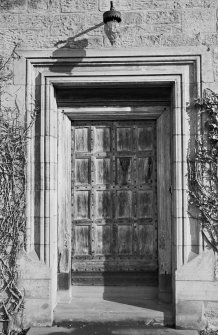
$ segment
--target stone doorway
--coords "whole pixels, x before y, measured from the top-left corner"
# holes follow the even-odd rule
[[[48,295],[37,300],[30,299],[39,312],[36,319],[51,325],[54,305],[64,297],[66,302],[70,298],[71,271],[70,256],[71,250],[71,208],[71,201],[69,197],[71,185],[71,177],[67,155],[65,160],[57,160],[57,150],[71,150],[70,136],[72,119],[95,119],[95,114],[102,115],[101,108],[94,112],[85,102],[80,108],[72,93],[69,100],[76,103],[72,109],[68,103],[64,103],[63,94],[68,94],[67,90],[81,91],[93,96],[91,87],[98,87],[97,94],[100,89],[108,86],[125,87],[126,99],[134,86],[142,89],[149,88],[148,103],[138,109],[136,105],[130,107],[120,104],[121,116],[134,114],[133,118],[141,119],[141,115],[153,116],[157,120],[159,151],[158,157],[167,172],[170,160],[165,150],[172,143],[172,179],[165,176],[162,190],[171,200],[160,196],[158,213],[160,226],[158,237],[159,253],[158,252],[159,268],[158,278],[159,286],[159,296],[168,296],[166,288],[170,285],[173,289],[173,303],[175,322],[178,326],[183,323],[180,298],[186,302],[187,298],[182,297],[178,289],[183,283],[176,277],[177,269],[182,269],[188,258],[195,240],[195,233],[190,235],[190,221],[187,214],[186,156],[189,146],[189,140],[193,139],[197,129],[196,114],[191,115],[191,120],[189,124],[189,112],[186,108],[196,97],[201,96],[201,75],[205,78],[207,74],[202,66],[207,58],[207,54],[196,49],[191,53],[181,48],[176,50],[162,49],[161,55],[155,56],[155,49],[119,50],[60,50],[54,54],[52,50],[44,51],[31,51],[19,50],[20,58],[15,63],[15,82],[27,88],[25,96],[27,109],[31,110],[36,102],[40,109],[35,128],[28,143],[27,192],[27,253],[35,250],[40,260],[39,267],[44,263],[46,279],[38,272],[36,278],[49,285]],[[153,95],[154,86],[159,93],[167,87],[169,94],[166,102]],[[61,232],[57,230],[58,224],[61,220],[66,229]],[[43,299],[46,299],[48,308],[46,312],[41,308]],[[63,232],[61,246],[57,240]],[[170,203],[172,203],[172,210],[165,212]],[[152,110],[154,106],[159,106],[159,112]],[[169,120],[169,104],[171,108],[171,120]],[[124,98],[118,89],[117,96]],[[61,251],[61,258],[57,251],[57,246]],[[57,93],[63,91],[62,97]],[[163,137],[167,133],[172,136]],[[163,215],[170,212],[172,215]],[[34,281],[35,271],[32,275]]]
[[[103,85],[102,87],[68,88],[56,92],[59,114],[71,119],[71,167],[72,197],[71,240],[72,256],[68,281],[72,285],[72,302],[70,314],[76,318],[81,316],[82,309],[86,315],[93,315],[93,321],[97,316],[89,311],[95,300],[95,310],[102,309],[106,319],[108,303],[113,304],[114,311],[122,302],[123,319],[130,317],[124,306],[132,305],[132,317],[139,320],[146,310],[148,319],[152,309],[157,311],[155,315],[161,324],[172,324],[172,282],[171,271],[172,263],[171,240],[171,195],[170,191],[171,179],[171,130],[170,88],[164,87],[162,92],[158,87],[143,87],[136,85],[130,87],[122,85],[112,86]],[[58,276],[59,292],[63,292],[63,279],[67,274],[61,273],[67,259],[60,259]],[[162,239],[167,236],[168,242],[167,253],[163,250],[163,245],[158,246],[158,228]],[[58,161],[63,161],[64,148],[61,144],[66,129],[59,133],[60,148]],[[58,239],[60,240],[65,228],[60,216]],[[162,274],[159,267],[164,261],[169,270],[168,274]],[[56,315],[62,315],[59,305],[56,309]],[[83,304],[80,309],[75,310],[82,300]],[[158,305],[158,301],[162,301],[162,311]],[[63,247],[59,241],[59,252]],[[64,255],[63,248],[60,255]],[[86,299],[83,292],[87,292]]]
[[[72,215],[69,232],[72,236],[72,261],[70,267],[72,271],[72,283],[85,281],[90,284],[111,282],[110,274],[119,281],[119,272],[124,272],[130,281],[138,283],[144,281],[153,282],[158,286],[159,277],[158,266],[164,261],[168,268],[168,273],[171,273],[172,260],[171,245],[171,195],[169,190],[172,182],[171,167],[171,138],[170,86],[145,86],[136,84],[128,85],[120,84],[115,86],[105,84],[100,86],[90,85],[61,88],[56,93],[59,114],[63,117],[71,120],[71,131],[72,141],[70,145],[72,154],[71,179],[73,192],[71,192],[73,206],[67,211],[72,210]],[[59,244],[59,283],[63,282],[63,275],[60,267],[66,268],[65,262],[69,257],[64,256],[63,244],[65,225],[62,218],[65,214],[59,206]],[[66,130],[64,125],[63,134],[60,126],[58,160],[62,163],[64,154],[68,149],[61,145],[66,134]],[[167,236],[167,253],[158,248],[158,228],[162,239]],[[124,160],[128,160],[127,172],[125,172]],[[171,291],[171,275],[167,280]],[[62,164],[57,169],[64,171]],[[109,203],[109,208],[102,208]],[[60,174],[59,179],[66,178]],[[64,186],[60,185],[61,193]]]

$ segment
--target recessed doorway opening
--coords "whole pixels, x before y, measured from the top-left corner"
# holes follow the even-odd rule
[[[71,125],[70,139],[71,153],[71,229],[71,268],[69,274],[73,297],[72,308],[69,312],[75,319],[92,315],[94,320],[98,316],[128,318],[131,310],[132,318],[137,320],[151,318],[152,313],[163,324],[172,324],[172,271],[163,273],[160,268],[162,258],[169,263],[167,268],[172,268],[171,237],[171,201],[168,188],[171,184],[171,87],[167,85],[134,84],[130,86],[122,84],[116,86],[105,84],[101,86],[89,85],[56,88],[57,104],[60,112],[70,119]],[[168,233],[168,254],[164,255],[159,239]],[[59,271],[58,277],[59,289],[62,289],[63,274]],[[63,150],[58,150],[59,160],[63,160]],[[159,223],[160,216],[164,216],[167,221]],[[60,313],[59,305],[56,309],[57,318]],[[80,312],[86,310],[85,315]],[[168,305],[162,303],[167,301]]]

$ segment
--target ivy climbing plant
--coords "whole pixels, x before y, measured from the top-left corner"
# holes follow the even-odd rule
[[[194,154],[192,158],[188,159],[190,206],[198,209],[198,220],[201,225],[201,230],[204,238],[209,245],[218,253],[218,94],[208,89],[204,91],[204,98],[195,99],[195,105],[201,114],[202,120],[202,130],[200,135],[196,138],[196,142]]]
[[[25,242],[26,220],[25,216],[26,206],[25,196],[26,182],[25,167],[26,169],[26,146],[28,139],[28,134],[35,118],[35,111],[31,115],[31,121],[27,126],[24,122],[22,117],[26,111],[20,110],[16,102],[16,97],[12,95],[11,99],[14,100],[14,107],[8,107],[4,106],[4,102],[0,99],[0,321],[7,321],[9,326],[5,331],[6,334],[16,334],[21,330],[24,293],[18,285],[17,260],[20,251],[25,248]],[[4,92],[4,87],[10,82],[11,74],[8,70],[8,64],[12,62],[15,55],[15,49],[8,59],[0,58],[0,97],[1,99]]]

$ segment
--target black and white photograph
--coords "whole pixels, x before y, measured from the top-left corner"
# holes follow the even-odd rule
[[[0,0],[0,335],[218,335],[218,0]]]

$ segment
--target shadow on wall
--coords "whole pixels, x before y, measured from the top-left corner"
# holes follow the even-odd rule
[[[81,53],[80,52],[80,57],[82,58],[86,56],[86,55],[85,49],[88,47],[89,43],[88,38],[81,38],[82,36],[87,34],[92,31],[95,30],[104,25],[104,23],[102,22],[98,24],[85,30],[78,34],[72,37],[70,37],[66,40],[61,40],[54,45],[56,47],[58,47],[58,49],[53,52],[53,57],[57,57],[62,56],[63,58],[63,49],[79,49]]]

